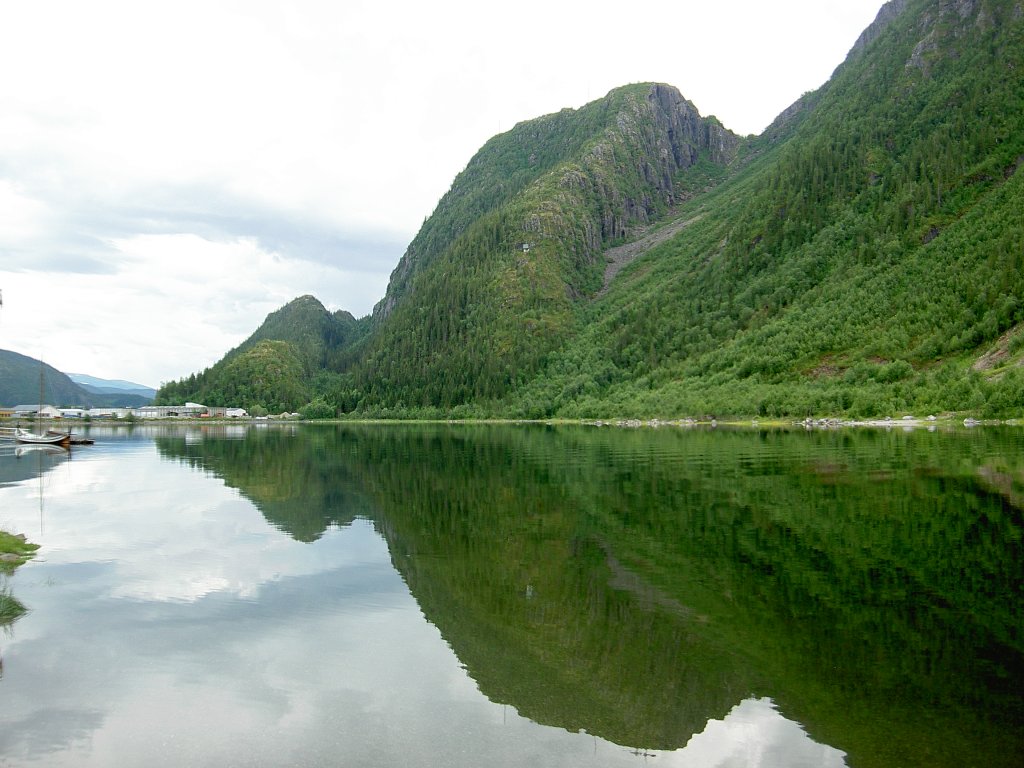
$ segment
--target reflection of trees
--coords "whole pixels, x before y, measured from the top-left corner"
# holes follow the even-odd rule
[[[486,694],[542,722],[591,731],[620,743],[660,748],[684,745],[693,732],[751,691],[771,695],[822,739],[879,764],[893,764],[920,748],[921,729],[943,747],[934,764],[968,763],[982,743],[996,765],[1019,752],[1024,649],[1016,629],[1022,600],[1020,544],[1024,521],[1006,486],[1024,481],[1024,464],[993,457],[1020,457],[1015,434],[994,432],[956,441],[924,432],[748,433],[487,428],[446,430],[388,428],[359,442],[394,560],[431,621],[437,624]]]
[[[699,630],[700,616],[652,610],[630,592],[617,589],[610,577],[604,542],[564,483],[558,464],[564,459],[557,436],[534,431],[482,430],[444,434],[390,430],[370,445],[365,464],[373,468],[374,486],[393,559],[428,617],[442,632],[483,692],[494,701],[510,704],[532,720],[572,730],[583,729],[618,743],[671,749],[684,745],[689,735],[702,729],[709,716],[721,717],[749,691],[751,682],[724,649],[713,646]],[[406,460],[388,461],[387,456],[406,456]]]
[[[156,439],[157,447],[163,455],[176,458],[221,477],[228,486],[235,488],[256,505],[268,522],[299,541],[310,542],[319,539],[330,525],[347,526],[357,517],[370,517],[368,501],[360,491],[360,483],[347,475],[354,467],[340,455],[335,433],[330,430],[319,430],[312,427],[297,433],[293,430],[273,429],[250,430],[245,439],[215,439],[187,440],[185,436],[163,436]]]
[[[389,542],[392,558],[430,621],[436,624],[486,695],[542,722],[645,748],[675,748],[751,692],[770,695],[817,738],[849,751],[857,764],[897,764],[924,742],[942,745],[933,765],[975,761],[979,748],[993,766],[1021,752],[1023,650],[1019,633],[1023,467],[1015,433],[990,430],[955,440],[926,432],[750,433],[391,425],[303,429],[295,434],[254,432],[246,441],[162,442],[162,450],[215,472],[255,502],[274,525],[306,541],[358,514],[372,517]]]
[[[10,634],[13,624],[27,612],[26,606],[13,595],[9,582],[9,575],[38,549],[38,545],[26,542],[23,536],[17,537],[5,531],[0,531],[0,581],[0,634]],[[0,657],[0,678],[3,672],[3,661]]]
[[[13,569],[13,565],[0,569],[0,636],[10,634],[13,624],[27,612],[26,606],[12,594],[8,581],[9,571]],[[3,659],[0,655],[0,677],[3,677]]]
[[[8,581],[8,574],[0,571],[0,630],[5,630],[26,612],[26,608],[11,592]]]

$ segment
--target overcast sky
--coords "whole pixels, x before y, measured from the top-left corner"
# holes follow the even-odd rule
[[[714,114],[737,133],[759,133],[784,107],[825,82],[881,6],[883,0],[752,0],[619,2],[524,0],[509,3],[303,0],[169,3],[40,0],[4,4],[0,46],[0,347],[40,358],[61,370],[155,385],[207,368],[255,330],[269,312],[308,292],[328,306],[362,316],[383,296],[389,275],[414,234],[458,173],[485,140],[520,121],[586,103],[627,82],[658,81],[673,84],[705,115]]]

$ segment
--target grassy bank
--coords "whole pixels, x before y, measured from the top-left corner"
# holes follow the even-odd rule
[[[17,535],[0,530],[0,569],[9,573],[33,556],[39,545],[26,541],[24,535]]]
[[[26,541],[23,535],[16,535],[0,530],[0,573],[8,575],[34,555],[39,546]],[[10,624],[26,612],[25,606],[11,594],[5,582],[0,586],[0,627]]]

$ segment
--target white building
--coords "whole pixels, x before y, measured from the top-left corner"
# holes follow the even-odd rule
[[[18,418],[34,418],[38,416],[42,418],[61,418],[61,411],[53,405],[44,405],[32,404],[30,405],[17,405],[14,409],[14,415]]]
[[[145,406],[133,409],[132,413],[139,418],[173,418],[177,417],[196,418],[208,413],[207,406],[195,403],[187,403],[182,405]]]
[[[126,418],[132,414],[132,409],[128,408],[102,407],[88,409],[88,417],[96,419],[106,419],[115,418],[119,419]]]

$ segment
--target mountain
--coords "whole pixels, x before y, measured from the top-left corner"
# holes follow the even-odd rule
[[[156,389],[132,382],[121,380],[110,380],[94,377],[86,374],[72,373],[67,373],[67,377],[87,392],[95,394],[128,395],[134,395],[151,401],[156,396]]]
[[[883,7],[827,83],[786,109],[761,136],[739,138],[665,84],[630,84],[589,105],[528,121],[486,142],[455,181],[403,255],[373,316],[352,322],[359,332],[329,340],[322,330],[309,336],[324,346],[302,354],[309,397],[320,396],[342,411],[384,416],[617,416],[895,414],[904,411],[966,411],[991,415],[1018,414],[1024,400],[1024,99],[1024,3],[1019,0],[894,0]],[[267,319],[265,339],[284,340]]]
[[[214,406],[241,406],[255,412],[294,411],[308,402],[317,390],[324,388],[322,379],[330,368],[344,364],[347,352],[361,341],[369,327],[369,317],[359,321],[345,311],[330,313],[314,296],[302,296],[269,315],[252,335],[213,366],[179,381],[166,384],[158,391],[156,403],[195,401]]]
[[[706,119],[672,87],[646,84],[616,89],[603,100],[524,123],[490,141],[468,164],[410,246],[394,272],[386,294],[369,319],[345,318],[346,327],[332,340],[325,326],[326,312],[313,297],[302,297],[281,310],[287,323],[271,314],[249,341],[227,354],[222,363],[257,341],[273,339],[296,344],[291,317],[312,311],[318,320],[303,324],[313,331],[303,337],[307,370],[327,357],[326,368],[347,376],[331,380],[329,392],[339,406],[363,402],[450,406],[477,398],[505,395],[513,383],[539,371],[544,355],[565,341],[574,324],[573,311],[602,288],[603,248],[661,215],[687,196],[689,187],[704,185],[732,162],[740,140],[712,118]],[[159,394],[163,399],[197,399],[212,403],[207,372],[168,386]]]
[[[867,416],[913,410],[975,409],[994,415],[1019,413],[1024,397],[1021,357],[1024,290],[1024,129],[1024,14],[1021,2],[904,0],[887,4],[827,84],[749,145],[751,164],[682,214],[703,217],[620,274],[605,299],[585,314],[580,333],[521,398],[526,408],[565,414],[597,412],[798,415],[845,413]]]
[[[38,360],[12,351],[0,350],[0,403],[9,406],[40,403],[40,373],[42,369],[42,403],[63,406],[80,406],[89,402],[89,395],[64,374],[56,369]]]
[[[40,403],[40,370],[43,370],[43,403],[64,407],[137,407],[152,402],[152,395],[145,394],[145,388],[140,392],[114,389],[109,392],[103,392],[77,383],[68,375],[36,359],[10,351],[0,350],[0,404],[10,406]],[[104,381],[91,377],[84,377],[92,381]]]
[[[603,99],[576,110],[567,110],[521,124],[488,142],[467,165],[409,247],[393,273],[384,300],[374,309],[374,332],[354,372],[357,388],[366,392],[368,402],[448,407],[475,400],[501,398],[542,370],[546,356],[565,342],[576,329],[575,310],[591,301],[603,286],[604,249],[629,237],[636,229],[662,216],[687,196],[688,190],[722,174],[736,156],[739,139],[712,118],[705,118],[671,86],[643,84],[616,89]]]
[[[290,343],[308,375],[336,363],[337,351],[353,344],[364,334],[367,323],[356,320],[350,313],[343,311],[331,313],[314,297],[307,295],[296,299],[266,317],[264,322],[248,339],[226,355],[225,359],[243,354],[264,340],[282,341]]]

